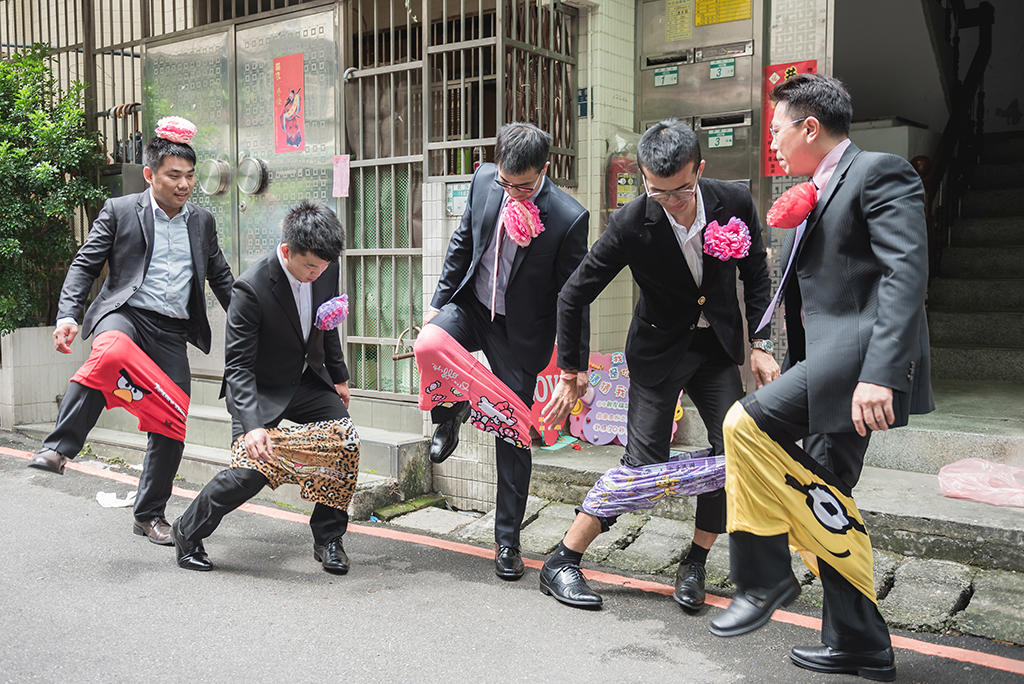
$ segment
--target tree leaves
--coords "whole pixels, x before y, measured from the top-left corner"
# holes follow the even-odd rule
[[[105,196],[97,186],[97,167],[103,163],[97,132],[88,130],[82,105],[84,85],[76,82],[62,92],[52,74],[48,49],[38,45],[0,61],[0,100],[7,105],[0,108],[0,335],[21,326],[53,323],[59,291],[66,269],[77,248],[70,221],[78,209]]]

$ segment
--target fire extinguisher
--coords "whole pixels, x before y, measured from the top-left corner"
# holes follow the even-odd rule
[[[610,156],[607,167],[607,208],[613,211],[625,205],[639,194],[639,169],[634,155],[624,150],[615,153]]]

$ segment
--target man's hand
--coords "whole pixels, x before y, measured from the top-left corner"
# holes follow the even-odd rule
[[[53,335],[55,348],[59,353],[70,354],[71,352],[70,345],[77,335],[79,328],[75,323],[66,322],[55,329]]]
[[[750,356],[750,367],[759,388],[772,381],[780,376],[780,367],[772,355],[760,349],[752,349]]]
[[[424,314],[423,323],[424,326],[428,324],[439,312],[438,310],[430,309]]]
[[[335,390],[341,399],[346,409],[348,409],[350,401],[350,390],[346,381],[334,385]]]
[[[885,431],[895,420],[893,408],[893,390],[887,387],[859,381],[854,391],[852,401],[852,419],[858,435],[865,437],[869,429],[873,431]]]
[[[581,393],[581,387],[586,388],[586,374],[579,374],[571,380],[562,375],[554,390],[551,402],[545,408],[541,416],[541,422],[545,425],[553,428],[562,425]]]
[[[271,441],[267,430],[263,428],[257,428],[244,434],[243,441],[248,456],[255,461],[271,462],[274,456]]]

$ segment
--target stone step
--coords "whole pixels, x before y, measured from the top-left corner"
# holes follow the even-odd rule
[[[1024,518],[1017,509],[946,497],[941,494],[936,474],[911,472],[867,465],[853,494],[867,525],[875,548],[904,555],[947,560],[988,568],[1012,570],[1024,569]],[[534,452],[531,495],[560,502],[566,510],[559,534],[563,533],[571,521],[571,507],[580,504],[590,488],[605,471],[619,464],[622,448],[584,446],[581,452]],[[649,513],[655,516],[678,520],[691,520],[693,515],[693,497],[668,497]],[[686,537],[674,540],[676,549],[685,548]],[[552,536],[555,544],[560,537]]]
[[[353,499],[354,508],[364,520],[372,510],[426,493],[431,489],[431,470],[427,455],[429,444],[422,436],[364,428],[360,428],[360,465],[359,482],[366,482],[372,491]],[[115,457],[131,464],[142,464],[148,436],[135,430],[118,430],[98,426],[91,430],[87,443],[95,454],[106,458]],[[201,486],[229,464],[231,458],[229,449],[196,444],[189,441],[186,445],[178,474],[182,479]],[[281,487],[277,492],[265,489],[264,498],[300,507],[297,487]],[[15,426],[18,432],[40,441],[52,430],[53,424],[41,423]],[[311,508],[306,501],[305,508]]]
[[[1008,247],[951,247],[943,250],[939,272],[941,277],[970,278],[1002,278],[1017,279],[1024,278],[1024,246],[1012,246]]]
[[[968,191],[963,204],[963,214],[971,217],[994,216],[1018,216],[1024,214],[1024,192],[1019,188],[1002,188],[1000,189],[973,189]]]
[[[952,245],[966,247],[983,246],[1024,245],[1024,216],[1009,216],[1005,217],[964,217],[956,219],[951,234]]]
[[[932,379],[959,380],[985,380],[1016,383],[1024,383],[1024,352],[1018,349],[986,347],[944,346],[931,345]]]
[[[986,163],[978,165],[973,172],[971,179],[971,187],[980,189],[991,188],[1024,187],[1024,162],[1017,161],[1010,163]]]
[[[990,133],[985,135],[983,144],[982,163],[1010,163],[1024,160],[1024,135],[1017,132],[1005,132],[1001,133]]]
[[[977,312],[996,311],[1024,311],[1024,279],[962,279],[934,278],[928,286],[928,301],[929,321],[934,312],[945,311],[973,311]]]
[[[930,311],[928,316],[931,344],[939,346],[984,346],[1017,349],[1024,353],[1024,313],[1007,311],[991,312],[979,312],[967,310],[954,312]]]
[[[989,381],[980,381],[975,377],[952,381],[943,379],[932,370],[936,411],[925,415],[912,415],[907,427],[873,435],[865,459],[868,465],[935,474],[944,465],[968,456],[980,454],[992,461],[1024,467],[1024,406],[1019,385],[994,375]],[[708,442],[705,427],[688,396],[683,396],[684,415],[676,435],[676,443],[706,446]],[[558,454],[564,451],[535,450],[535,463],[539,454]],[[1019,363],[1024,366],[1024,352],[1018,352]],[[589,488],[590,484],[577,481],[576,485]],[[607,447],[616,450],[621,458],[622,447]],[[677,450],[686,451],[688,447],[674,446]],[[933,365],[936,354],[933,346]]]
[[[1005,134],[990,134],[985,137],[982,158],[983,163],[1011,163],[1024,161],[1024,136],[1014,133]]]

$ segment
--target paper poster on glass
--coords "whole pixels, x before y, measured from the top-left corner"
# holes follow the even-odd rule
[[[274,58],[273,63],[275,130],[275,153],[303,151],[305,147],[303,76],[303,53]]]

